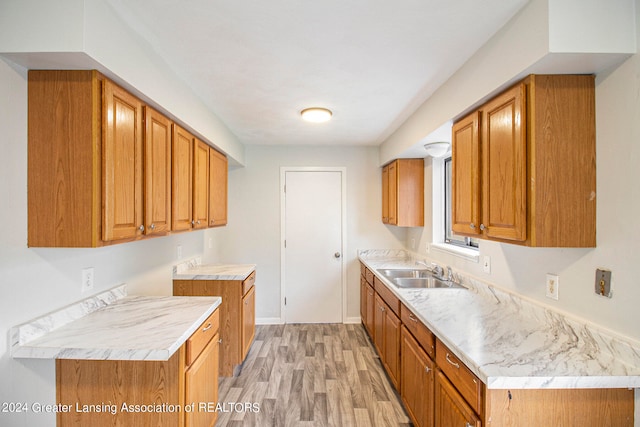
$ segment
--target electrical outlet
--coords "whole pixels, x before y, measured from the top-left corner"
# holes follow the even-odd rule
[[[415,238],[412,238],[411,241],[411,249],[414,250],[415,248]]]
[[[82,275],[81,292],[84,293],[93,290],[94,284],[94,268],[90,267],[92,268],[86,268],[82,270]]]
[[[552,274],[546,274],[546,296],[551,299],[558,300],[559,296],[559,276]]]
[[[487,255],[483,257],[483,271],[486,273],[490,274],[491,272],[491,261],[490,256]]]
[[[430,244],[428,243],[426,243],[426,252],[429,253],[430,251]]]
[[[182,259],[182,246],[180,245],[178,245],[176,249],[176,255],[178,260]]]

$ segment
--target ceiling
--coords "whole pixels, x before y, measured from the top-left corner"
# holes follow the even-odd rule
[[[374,145],[379,145],[427,99],[457,69],[525,4],[527,0],[326,0],[319,1],[297,0],[244,1],[232,0],[107,0],[124,21],[146,41],[230,129],[245,144]],[[333,120],[324,124],[310,124],[300,120],[299,111],[310,106],[321,106],[333,110]]]

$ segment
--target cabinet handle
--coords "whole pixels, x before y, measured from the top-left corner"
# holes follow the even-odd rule
[[[409,314],[410,321],[411,319],[412,321],[417,323],[417,319],[413,314]]]
[[[152,230],[154,230],[156,228],[155,224],[151,224],[149,228]]]
[[[145,228],[144,225],[141,225],[137,228],[141,231],[144,231]]]
[[[195,225],[195,221],[193,220],[191,220],[191,224],[192,226]]]
[[[488,228],[483,224],[480,225],[480,230],[484,230]]]
[[[465,426],[466,427],[474,427],[472,424],[467,422]]]
[[[425,366],[425,372],[427,373],[431,372],[431,368],[429,366]]]
[[[210,328],[211,330],[212,325],[213,324],[209,323],[208,324],[204,329],[203,327],[202,332],[205,332],[209,330]]]
[[[476,227],[474,223],[470,223],[470,227],[471,229],[475,229]]]
[[[196,224],[200,225],[202,223],[200,222],[202,221],[198,220],[197,219]]]
[[[381,312],[384,312],[385,310],[385,308],[381,306],[379,307]]]
[[[218,341],[219,344],[222,344],[223,341],[221,337]]]
[[[460,368],[460,365],[457,363],[451,360],[450,357],[449,353],[446,354],[446,359],[449,364],[450,362],[450,364],[458,369]]]

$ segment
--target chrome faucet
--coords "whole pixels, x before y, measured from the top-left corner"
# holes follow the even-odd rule
[[[436,277],[441,278],[443,277],[444,273],[444,272],[443,268],[439,265],[435,263],[432,263],[432,272]]]
[[[414,263],[417,265],[422,265],[426,267],[428,268],[426,269],[431,269],[431,266],[429,265],[424,261],[421,261],[419,260]]]

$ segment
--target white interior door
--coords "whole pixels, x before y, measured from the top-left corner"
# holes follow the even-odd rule
[[[284,170],[284,235],[283,266],[284,294],[286,301],[284,308],[284,319],[286,323],[341,323],[343,312],[343,258],[342,254],[343,212],[343,170]]]

